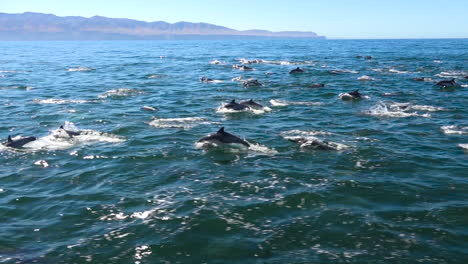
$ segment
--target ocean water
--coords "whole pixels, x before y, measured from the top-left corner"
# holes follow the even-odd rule
[[[0,42],[0,139],[5,142],[8,136],[35,136],[39,139],[17,150],[0,145],[0,263],[391,263],[467,263],[468,252],[468,78],[468,39],[456,40],[321,40],[179,41]],[[200,138],[221,128],[249,141],[249,149],[234,146],[205,147],[195,143]],[[253,99],[266,107],[251,111],[229,111],[221,107],[233,99],[240,100]],[[364,96],[362,100],[344,101],[338,95],[359,89]],[[454,78],[461,86],[444,89],[434,85],[435,81]],[[245,87],[235,79],[258,79],[264,86]],[[231,67],[246,60],[260,60],[248,65],[255,70],[244,71]],[[61,127],[82,133],[70,138]],[[200,76],[220,80],[212,83],[199,82]],[[307,71],[300,74],[288,74],[297,66]],[[325,83],[323,88],[308,88],[312,83]],[[417,77],[426,77],[426,81],[413,81]],[[355,56],[373,56],[370,60]]]

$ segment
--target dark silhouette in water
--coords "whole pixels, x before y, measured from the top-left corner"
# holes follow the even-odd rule
[[[260,86],[264,85],[257,80],[255,79],[249,79],[251,80],[244,81],[243,84],[244,87],[259,86]]]
[[[458,83],[456,83],[455,79],[450,79],[452,80],[445,80],[439,81],[435,84],[443,88],[450,87],[454,87],[458,86]]]
[[[350,95],[355,99],[362,98],[362,94],[359,93],[359,90],[356,90],[352,92],[347,93]]]
[[[249,71],[254,70],[253,68],[243,65],[235,65],[232,67],[240,70]]]
[[[256,102],[251,99],[247,101],[242,101],[241,100],[240,105],[244,105],[250,108],[255,109],[262,109],[263,107],[264,106]]]
[[[62,124],[60,127],[60,129],[61,129],[65,131],[69,137],[77,136],[81,134],[80,132],[73,131],[65,129]]]
[[[212,82],[214,80],[206,77],[201,77],[200,80],[200,82],[206,82],[204,83],[208,82]]]
[[[228,109],[237,110],[244,110],[250,107],[247,106],[236,102],[235,103],[235,99],[234,98],[231,102],[225,105],[224,104],[224,108]]]
[[[304,71],[304,70],[298,67],[294,69],[289,72],[289,74],[303,73]]]
[[[8,136],[7,142],[4,143],[5,146],[13,148],[21,148],[26,144],[33,141],[37,140],[37,138],[32,136],[24,137],[17,139],[14,140],[10,137],[12,136]]]
[[[325,87],[325,84],[323,83],[315,83],[308,86],[310,88],[320,88]]]
[[[223,127],[218,130],[218,131],[200,139],[196,142],[209,142],[219,144],[227,144],[234,143],[241,144],[247,147],[251,146],[244,140],[234,135],[224,131],[224,127]]]

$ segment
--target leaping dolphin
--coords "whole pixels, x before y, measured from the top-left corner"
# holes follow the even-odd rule
[[[215,133],[213,133],[198,140],[197,142],[208,142],[218,144],[241,144],[247,147],[251,146],[244,140],[236,136],[224,131],[224,127],[222,127]]]
[[[32,136],[24,137],[17,139],[12,139],[11,136],[8,136],[7,142],[4,143],[5,146],[13,148],[21,148],[26,144],[33,141],[37,140],[37,138]]]
[[[449,87],[454,87],[458,86],[458,83],[456,83],[455,79],[452,78],[451,80],[445,80],[439,81],[435,84],[438,86],[440,86],[444,88]]]
[[[247,101],[242,101],[238,104],[246,106],[253,109],[263,109],[263,105],[260,104],[256,102],[251,99]]]
[[[354,90],[356,91],[345,93],[341,93],[339,94],[339,98],[343,100],[355,100],[363,98],[363,96],[360,92],[359,94],[359,90]]]
[[[60,128],[61,129],[65,131],[70,138],[74,136],[78,136],[82,133],[79,132],[68,130],[63,127],[63,125],[61,125]]]
[[[249,108],[248,106],[235,102],[235,100],[234,98],[231,102],[225,105],[224,104],[224,108],[228,109],[237,110],[243,110]]]

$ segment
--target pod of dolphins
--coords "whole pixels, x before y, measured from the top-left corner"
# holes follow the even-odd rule
[[[247,147],[251,146],[246,141],[234,135],[224,131],[224,127],[221,127],[218,131],[201,138],[197,142],[201,143],[228,144],[238,144]],[[237,111],[251,109],[263,109],[262,105],[251,99],[246,101],[242,101],[238,103],[234,100],[223,106],[224,108]],[[37,138],[33,136],[15,137],[8,136],[7,141],[2,143],[4,146],[16,149],[20,149],[30,142],[37,140]],[[340,99],[345,100],[357,100],[363,98],[363,95],[357,90],[354,91],[340,94]],[[448,88],[461,86],[453,79],[448,80],[440,80],[434,84],[442,88]],[[249,79],[247,80],[239,80],[243,83],[243,87],[262,86],[264,85],[255,79]],[[80,135],[79,131],[66,130],[62,125],[58,128],[62,130],[71,138]],[[253,68],[243,65],[234,65],[233,68],[246,71],[250,71],[254,70]],[[299,74],[307,72],[299,67],[296,68],[289,71],[289,74]],[[320,88],[326,85],[322,83],[315,83],[308,86],[311,88]],[[199,82],[209,83],[215,80],[205,77],[201,77]],[[321,143],[314,143],[319,145],[318,149],[331,149],[328,145]],[[414,81],[425,81],[430,80],[430,78],[413,78]],[[367,60],[374,59],[370,56],[359,56],[356,58],[363,58]],[[154,111],[158,108],[149,107],[145,106],[144,109]],[[331,74],[338,74],[342,71],[336,70],[334,71],[330,71]],[[249,64],[259,62],[256,60],[252,61],[245,61]],[[468,79],[468,75],[463,78]],[[301,144],[305,142],[297,142]]]

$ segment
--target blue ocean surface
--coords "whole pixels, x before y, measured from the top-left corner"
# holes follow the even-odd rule
[[[180,41],[0,42],[0,139],[4,144],[10,134],[14,141],[22,136],[34,136],[38,138],[18,149],[0,145],[0,263],[345,263],[468,263],[468,61],[468,39],[449,40],[274,40]],[[250,147],[231,145],[206,146],[197,140],[222,128],[248,142]],[[234,111],[222,107],[233,99],[239,102],[252,99],[263,108]],[[343,94],[357,90],[364,96],[358,100],[343,100]],[[453,79],[459,84],[455,87],[438,87],[434,82]],[[243,82],[254,78],[263,85],[244,87]],[[246,65],[253,70],[242,70],[232,65]],[[288,74],[299,66],[305,73]],[[201,76],[215,81],[200,82]],[[324,87],[309,87],[322,82]]]

